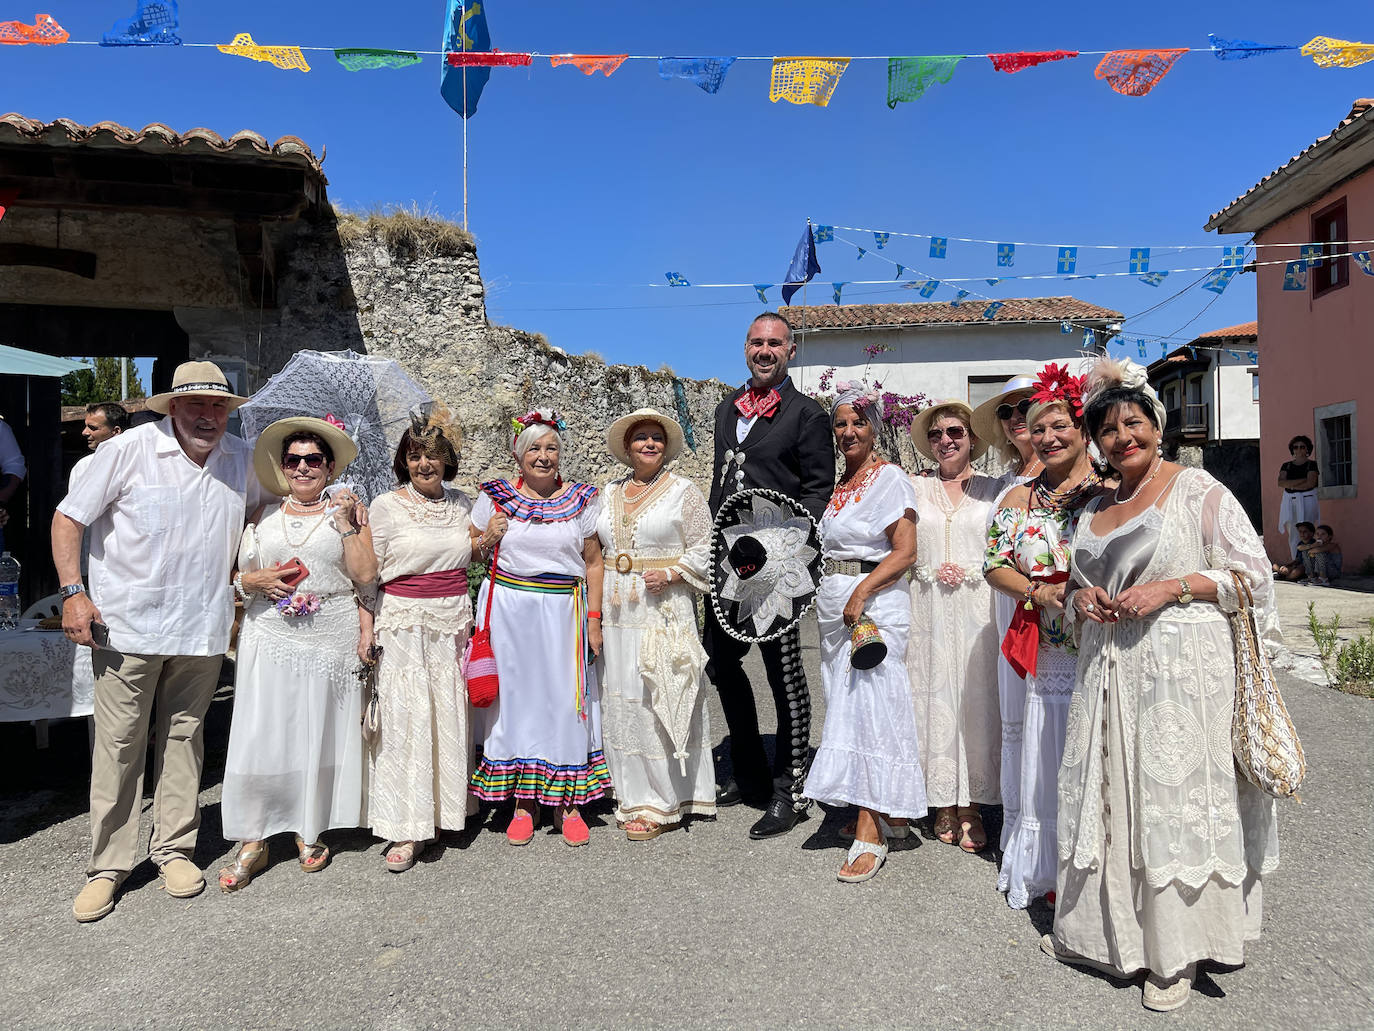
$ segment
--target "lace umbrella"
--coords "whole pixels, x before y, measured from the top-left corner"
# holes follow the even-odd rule
[[[642,634],[639,655],[640,672],[650,688],[650,707],[674,747],[673,757],[678,758],[681,775],[686,776],[687,745],[691,734],[691,723],[707,658],[693,626],[690,631],[683,627],[669,624],[660,614]]]
[[[305,415],[320,418],[331,416],[343,423],[346,431],[358,446],[359,456],[347,471],[346,478],[367,503],[396,486],[391,463],[401,436],[410,424],[410,410],[431,398],[394,360],[361,354],[350,350],[327,352],[304,350],[296,353],[282,370],[275,375],[238,410],[245,439],[253,443],[266,426],[282,418]]]

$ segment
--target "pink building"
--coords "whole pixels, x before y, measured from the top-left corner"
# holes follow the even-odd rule
[[[1336,128],[1277,169],[1210,219],[1204,228],[1222,233],[1250,233],[1258,246],[1255,256],[1260,367],[1260,457],[1266,544],[1272,557],[1288,557],[1289,543],[1277,526],[1281,490],[1277,485],[1279,468],[1288,458],[1289,439],[1302,433],[1315,441],[1320,480],[1318,490],[1321,521],[1331,525],[1341,543],[1347,572],[1358,568],[1374,551],[1374,469],[1361,470],[1359,453],[1374,459],[1374,266],[1371,262],[1374,242],[1374,99],[1360,99]],[[1285,264],[1301,260],[1306,246],[1306,269]]]

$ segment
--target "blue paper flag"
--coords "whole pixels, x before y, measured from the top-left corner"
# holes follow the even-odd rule
[[[951,307],[958,307],[966,297],[970,296],[969,291],[961,289],[956,292],[955,298],[951,303]]]
[[[1252,364],[1256,364],[1258,360],[1258,352],[1255,350],[1249,350],[1247,353],[1247,360]]]
[[[658,74],[665,80],[676,78],[688,79],[708,94],[715,94],[720,90],[729,67],[735,62],[736,58],[732,56],[718,57],[661,57],[658,61]]]
[[[887,232],[879,232],[875,231],[873,234],[878,249],[883,249],[889,241],[891,235]]]
[[[843,287],[848,284],[845,282],[832,282],[834,302],[837,306],[841,304],[841,295]]]
[[[1138,339],[1138,353],[1141,358],[1147,357],[1146,342],[1142,339]]]
[[[923,298],[930,298],[935,292],[939,285],[939,281],[927,279],[928,280],[917,280],[902,284],[904,289],[914,289],[919,290],[920,294]]]
[[[1196,348],[1190,345],[1188,348],[1189,354],[1191,359],[1195,360],[1197,356]]]
[[[1374,262],[1369,251],[1361,251],[1353,254],[1353,258],[1357,265],[1365,274],[1374,276]]]
[[[867,253],[866,249],[862,247],[857,247],[857,256],[856,260],[861,260],[863,256]]]
[[[492,47],[486,16],[486,0],[448,0],[443,36],[445,53],[490,51]],[[450,108],[465,119],[475,114],[481,94],[491,75],[491,67],[455,67],[441,61],[441,95]]]
[[[1130,250],[1129,268],[1132,274],[1140,275],[1149,271],[1150,255],[1150,247],[1137,247]]]
[[[1209,34],[1208,39],[1215,57],[1220,60],[1241,60],[1259,55],[1298,49],[1298,45],[1263,44],[1248,40],[1228,39],[1220,38],[1213,34]]]
[[[991,278],[985,280],[989,286],[995,286],[1003,280],[996,278]]]
[[[1084,330],[1083,341],[1083,348],[1089,350],[1095,349],[1095,331],[1090,328]]]
[[[1323,263],[1324,249],[1322,244],[1305,244],[1300,247],[1300,260],[1304,261],[1310,267],[1320,267]]]
[[[135,13],[129,18],[117,21],[111,29],[103,34],[100,45],[104,47],[127,46],[181,45],[182,41],[177,32],[179,25],[179,14],[176,0],[138,0]]]
[[[906,270],[902,264],[898,263],[896,266],[896,274],[894,277],[894,281],[900,279],[903,274]]]
[[[834,238],[834,231],[833,226],[827,225],[817,225],[814,230],[814,239],[816,243],[829,242],[833,242]]]
[[[815,253],[815,242],[811,225],[808,222],[796,247],[781,290],[784,305],[790,304],[792,297],[803,283],[810,281],[821,269]]]
[[[1245,250],[1244,244],[1239,246],[1227,246],[1223,248],[1223,255],[1221,265],[1225,268],[1243,266]]]
[[[929,257],[934,258],[945,258],[948,244],[948,239],[943,237],[931,237]]]
[[[1138,277],[1139,280],[1153,287],[1158,287],[1168,275],[1168,271],[1157,271],[1147,273]]]
[[[1242,270],[1238,267],[1233,266],[1218,268],[1209,273],[1203,282],[1203,289],[1213,292],[1219,295],[1224,291],[1234,277]]]
[[[1070,274],[1076,271],[1077,255],[1077,247],[1069,246],[1058,247],[1057,271],[1061,274]]]
[[[981,316],[988,320],[992,320],[1004,305],[1004,302],[999,301],[995,301],[986,306]]]
[[[997,265],[1000,267],[1010,267],[1014,266],[1015,245],[1010,243],[1002,243],[997,245]]]
[[[1285,273],[1282,290],[1287,291],[1298,291],[1305,290],[1307,285],[1307,268],[1305,260],[1288,261],[1285,266]]]
[[[1072,332],[1073,328],[1072,324],[1067,321],[1061,321],[1060,326],[1060,330],[1061,334],[1068,334]]]
[[[766,294],[766,290],[775,284],[753,284],[760,301],[767,305],[768,299]]]
[[[689,281],[679,273],[673,272],[666,272],[665,277],[670,287],[687,287],[691,285]]]

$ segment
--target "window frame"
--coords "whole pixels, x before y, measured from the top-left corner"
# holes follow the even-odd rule
[[[1358,451],[1358,420],[1357,405],[1354,400],[1313,408],[1316,451],[1320,474],[1318,489],[1318,499],[1347,499],[1357,497],[1359,468]],[[1327,421],[1342,418],[1349,418],[1349,445],[1350,483],[1331,484],[1331,457],[1328,453]]]
[[[1338,254],[1343,256],[1332,258],[1321,258],[1309,268],[1308,275],[1314,299],[1346,286],[1349,282],[1349,268],[1348,245],[1349,237],[1346,198],[1341,198],[1311,215],[1310,222],[1312,242],[1323,248],[1323,253]],[[1332,243],[1332,239],[1346,242],[1338,244]]]

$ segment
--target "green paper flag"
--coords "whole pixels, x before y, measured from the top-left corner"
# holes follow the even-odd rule
[[[373,49],[358,49],[335,49],[334,55],[338,63],[350,71],[356,71],[386,68],[399,68],[421,63],[421,57],[413,52]]]
[[[908,102],[918,100],[928,87],[935,83],[946,83],[950,80],[959,61],[963,59],[962,55],[946,55],[896,58],[889,58],[888,69],[888,88],[887,105],[894,109],[898,102]]]

